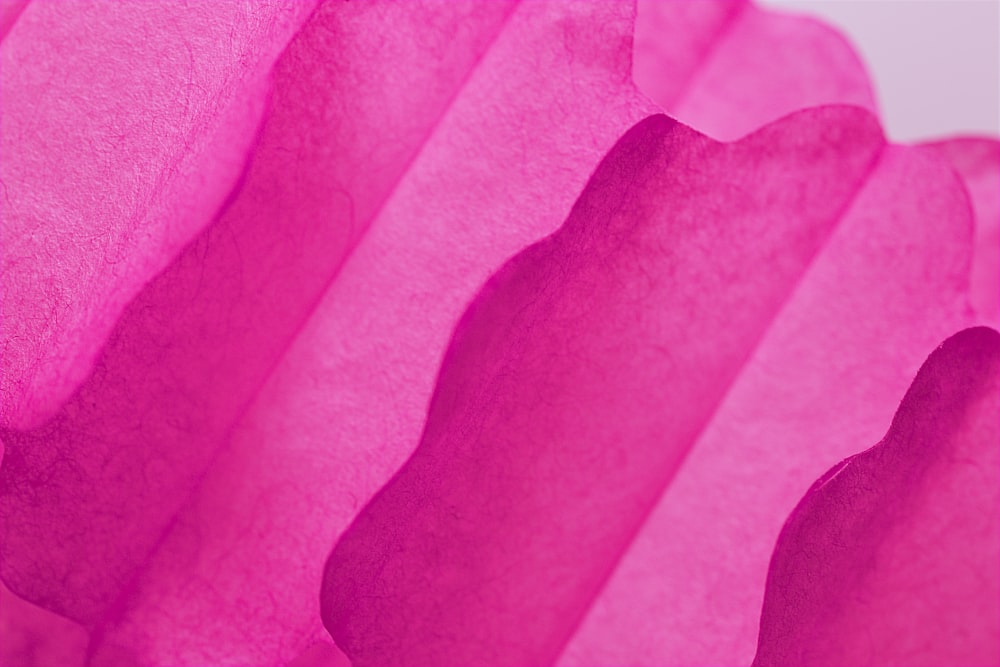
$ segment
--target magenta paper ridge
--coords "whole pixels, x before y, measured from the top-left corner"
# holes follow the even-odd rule
[[[885,437],[875,446],[836,465],[810,488],[784,525],[768,573],[758,650],[753,665],[827,664],[993,665],[1000,661],[1000,469],[1000,334],[979,326],[956,333],[930,355],[907,392]]]
[[[962,183],[945,163],[921,149],[889,145],[829,239],[765,333],[631,545],[559,661],[563,665],[749,664],[754,652],[768,562],[781,525],[806,488],[827,468],[855,451],[856,442],[873,442],[886,430],[893,409],[928,350],[946,336],[969,323],[967,284],[972,244],[972,222]]]
[[[4,0],[0,5],[0,42],[4,39],[18,19],[30,0]]]
[[[354,664],[544,664],[553,662],[735,375],[869,174],[884,145],[877,123],[864,109],[831,107],[797,113],[734,144],[720,144],[660,115],[648,118],[628,132],[602,162],[560,232],[518,255],[485,286],[457,328],[439,376],[420,447],[343,534],[327,564],[322,596],[324,624]]]
[[[772,544],[788,511],[812,479],[851,451],[852,442],[874,441],[885,429],[894,397],[902,392],[928,347],[958,328],[981,320],[997,303],[996,241],[988,232],[997,228],[1000,179],[996,174],[994,139],[944,141],[950,150],[931,156],[903,146],[891,148],[836,232],[754,354],[559,659],[561,665],[620,664],[745,664],[751,660],[758,632],[758,616]],[[677,109],[690,90],[699,90],[712,53],[734,78],[736,89],[722,87],[707,111],[731,122],[719,131],[740,135],[754,111],[757,78],[799,83],[772,97],[774,114],[807,102],[809,96],[830,94],[829,81],[842,78],[841,91],[867,89],[867,75],[843,38],[809,20],[756,10],[741,30],[776,37],[760,53],[780,51],[798,40],[781,41],[782,26],[803,25],[828,35],[801,43],[798,58],[777,58],[771,68],[751,67],[754,58],[743,59],[728,31],[747,6],[733,3],[641,3],[637,25],[636,78],[645,66],[644,88],[668,108]],[[954,166],[972,196],[977,241],[970,286],[969,257],[971,215],[948,165]],[[661,32],[682,23],[692,27],[679,41],[649,40],[641,49],[641,35],[656,36],[652,20]],[[657,95],[656,84],[670,84],[677,72],[686,72],[688,84]],[[681,43],[711,36],[717,46],[671,50]],[[925,184],[918,193],[911,187],[916,181]],[[839,73],[830,63],[843,62]],[[976,313],[970,315],[967,294]]]
[[[267,74],[313,6],[307,2],[290,5],[262,0],[247,4],[204,4],[185,11],[180,3],[78,2],[70,10],[60,2],[29,3],[0,49],[3,92],[0,176],[4,185],[2,220],[2,358],[0,362],[0,426],[31,429],[52,416],[94,369],[95,360],[128,302],[214,219],[241,178],[271,91]]]
[[[242,412],[340,264],[379,207],[502,22],[502,5],[470,21],[460,6],[408,3],[395,18],[423,25],[436,9],[437,31],[418,44],[404,41],[394,50],[384,45],[383,60],[373,59],[367,40],[385,40],[354,25],[384,20],[384,5],[353,5],[336,12],[321,8],[292,42],[275,70],[272,104],[238,194],[221,215],[127,306],[86,381],[51,419],[31,431],[3,430],[5,452],[0,480],[3,580],[20,595],[82,622],[93,622],[152,548]],[[435,41],[447,44],[452,56],[428,71],[423,64]],[[422,73],[396,80],[400,87],[386,86],[382,70],[397,71],[406,64]],[[378,99],[397,94],[414,96],[417,100],[405,111],[379,103]],[[325,100],[348,106],[333,124]],[[328,48],[334,38],[345,57],[330,60]]]
[[[632,11],[627,5],[529,4],[515,16],[500,12],[471,23],[457,4],[353,5],[317,12],[283,57],[275,76],[274,102],[244,186],[223,217],[132,305],[97,372],[56,420],[33,432],[5,431],[8,454],[4,462],[4,579],[20,594],[79,619],[92,629],[91,661],[115,664],[286,660],[309,645],[320,628],[316,598],[323,561],[336,533],[318,542],[317,531],[331,530],[330,503],[346,526],[358,506],[351,494],[372,494],[391,472],[385,463],[329,492],[329,477],[310,476],[308,496],[287,495],[284,480],[269,480],[290,470],[279,465],[245,475],[260,457],[259,428],[285,424],[287,393],[256,401],[264,351],[285,355],[277,335],[295,324],[283,309],[301,307],[306,284],[315,284],[313,259],[337,260],[303,218],[300,230],[272,225],[263,215],[294,200],[304,213],[332,203],[300,190],[301,178],[288,183],[255,175],[287,163],[286,132],[277,131],[268,153],[268,127],[298,118],[297,128],[308,129],[314,108],[296,109],[296,90],[327,82],[321,69],[317,81],[296,82],[294,72],[326,49],[332,27],[362,39],[353,51],[341,38],[334,42],[365,63],[371,62],[362,38],[383,39],[378,32],[349,29],[351,21],[401,25],[404,19],[431,21],[460,56],[474,26],[481,32],[474,72],[442,61],[431,75],[461,75],[462,94],[449,98],[429,137],[412,129],[422,116],[409,111],[383,131],[425,141],[404,167],[410,174],[376,212],[380,236],[337,274],[332,330],[318,332],[338,347],[363,333],[371,314],[370,290],[400,282],[397,273],[376,279],[388,251],[400,257],[399,271],[420,270],[422,279],[403,273],[431,304],[410,314],[439,313],[414,342],[422,369],[406,419],[419,427],[439,353],[468,296],[508,255],[556,228],[595,164],[622,132],[650,109],[628,82]],[[235,512],[248,521],[269,521],[287,501],[305,509],[284,554],[263,541],[244,569],[218,573],[218,563],[249,543],[238,540],[244,524],[223,522],[217,513]],[[279,577],[256,593],[270,612],[264,629],[259,607],[242,604],[249,584],[259,581],[260,557],[303,563],[303,568],[284,568],[296,586]],[[453,179],[455,196],[429,219],[446,224],[425,233],[410,222],[444,178]],[[366,160],[398,158],[399,144],[346,127],[344,135],[368,137],[354,150]],[[420,44],[402,40],[385,64],[392,67],[436,44],[426,32]],[[316,372],[315,360],[300,358],[265,369],[266,376]],[[373,94],[392,95],[381,76],[361,81],[375,89],[356,96],[376,114],[387,106],[371,101]],[[424,246],[432,237],[451,244],[456,253],[447,267]],[[337,152],[325,139],[306,144],[321,168]],[[385,173],[364,174],[334,165],[367,189],[389,180]],[[230,623],[222,607],[257,625],[254,642],[247,642],[244,627]],[[163,317],[179,299],[192,316],[177,323]],[[614,102],[586,105],[587,113],[570,115],[573,97]],[[368,190],[348,201],[363,221]],[[438,94],[443,87],[407,78],[402,84]],[[493,182],[499,172],[520,186],[512,194]],[[468,211],[505,224],[469,226]],[[528,148],[544,148],[545,157],[524,168]],[[152,331],[170,344],[134,345]],[[302,437],[330,436],[328,425],[315,432],[308,421]],[[504,104],[514,91],[534,91],[516,105]],[[234,437],[241,442],[232,456],[216,459]],[[69,588],[37,573],[55,568]],[[393,455],[403,459],[413,446],[401,439]],[[241,498],[237,481],[262,483]],[[232,584],[238,592],[230,601],[214,591]],[[134,369],[154,367],[174,370],[151,377]],[[463,156],[480,156],[458,171],[451,166]],[[330,189],[321,173],[304,185]],[[195,620],[189,613],[203,604],[214,610]],[[213,286],[213,292],[182,290],[188,284]],[[269,456],[282,456],[279,441],[269,444]],[[366,455],[364,440],[346,453]],[[344,361],[350,361],[357,345],[344,348]],[[47,481],[44,495],[34,486],[43,476]],[[294,330],[293,338],[316,329],[311,326]],[[311,493],[326,494],[312,509]],[[309,452],[329,458],[330,447]],[[324,310],[322,298],[308,312]]]
[[[371,217],[372,231],[365,226],[350,229],[342,268],[335,270],[337,278],[300,317],[307,323],[289,335],[287,352],[276,352],[271,370],[265,370],[259,387],[225,399],[234,404],[245,401],[228,430],[216,424],[198,424],[195,429],[210,432],[205,441],[220,453],[207,464],[204,457],[179,462],[180,469],[189,464],[194,472],[182,471],[185,480],[197,478],[197,492],[183,502],[127,588],[126,603],[115,607],[92,624],[97,630],[91,650],[93,663],[117,664],[176,664],[182,659],[201,664],[240,661],[278,662],[306,647],[299,657],[304,665],[311,660],[341,660],[336,651],[321,641],[325,633],[319,625],[314,600],[321,564],[316,555],[326,547],[318,542],[332,541],[366,501],[405,458],[416,444],[433,377],[451,327],[479,283],[507,256],[555,228],[588,173],[583,165],[593,164],[622,130],[637,119],[636,112],[642,106],[624,84],[617,90],[610,83],[616,71],[612,68],[606,93],[599,93],[595,99],[622,97],[621,109],[598,121],[601,110],[594,104],[577,106],[573,113],[580,113],[587,106],[587,121],[569,120],[551,111],[532,136],[507,130],[489,139],[514,148],[523,143],[525,156],[535,153],[535,159],[524,163],[532,165],[533,173],[524,174],[519,182],[515,163],[508,158],[503,167],[492,166],[514,192],[513,184],[523,182],[524,193],[504,208],[503,199],[486,180],[441,178],[449,158],[455,163],[457,157],[468,168],[483,161],[474,158],[486,143],[478,145],[471,141],[477,130],[469,123],[451,123],[465,133],[460,140],[435,128],[403,169],[410,171],[419,163],[424,165],[416,175],[400,176],[414,185],[401,187],[410,194],[397,195],[398,184],[388,202]],[[872,325],[856,332],[862,337],[836,337],[837,344],[854,346],[844,371],[857,372],[869,355],[874,361],[881,350],[880,366],[868,368],[870,377],[864,381],[868,395],[878,397],[857,420],[851,438],[881,422],[872,416],[884,397],[898,394],[893,388],[915,359],[914,352],[928,334],[939,340],[948,331],[932,334],[954,320],[956,309],[950,293],[956,266],[962,262],[968,217],[957,212],[949,179],[926,167],[918,172],[927,188],[933,179],[940,221],[955,225],[951,234],[943,234],[935,224],[926,241],[942,251],[933,262],[927,247],[919,246],[915,236],[910,241],[915,261],[892,265],[896,274],[892,280],[882,280],[873,296],[859,304],[832,288],[828,294],[806,286],[818,271],[811,266],[771,328],[780,327],[781,318],[798,302],[816,309],[825,297],[842,309],[849,304],[871,315]],[[601,606],[629,561],[627,554],[559,662],[572,662],[573,655],[584,656],[582,664],[592,664],[598,654],[573,651],[601,638],[602,633],[623,641],[602,644],[602,651],[624,650],[630,664],[642,664],[634,655],[644,655],[647,662],[663,664],[666,655],[633,639],[642,623],[655,622],[656,614],[638,605],[628,614],[618,614],[613,620],[631,632],[616,634],[614,622],[594,633],[587,628],[599,622]],[[884,308],[877,299],[889,299],[901,289],[908,272],[920,269],[938,272],[926,287],[928,303],[917,309],[913,299],[905,300],[906,308]],[[411,245],[410,232],[400,233],[405,216],[454,220],[443,226],[448,233],[431,234]],[[592,51],[583,59],[578,47],[568,50],[573,67],[564,74],[553,75],[548,83],[566,91],[580,90],[575,78],[586,70]],[[469,196],[452,204],[421,204],[420,192],[430,193],[443,182],[469,190]],[[769,333],[739,375],[753,374],[754,366],[768,372],[790,371],[781,357],[760,361]],[[689,648],[733,650],[725,641],[734,636],[726,631],[702,629],[702,636],[690,642]],[[298,52],[296,64],[285,64],[287,71],[309,66],[308,48],[326,49],[338,42],[334,39],[325,42],[314,34]],[[619,41],[618,18],[590,23],[606,27],[592,35],[594,42],[607,41],[611,51]],[[303,192],[292,187],[268,207],[266,200],[274,192],[267,187],[256,189],[266,193],[245,206],[277,209]],[[470,235],[458,224],[464,211],[471,220],[489,220],[497,230]],[[181,442],[181,450],[192,445],[183,442],[185,423],[166,425],[171,432],[155,439],[163,445]],[[78,411],[68,430],[86,433],[99,412]],[[531,180],[552,179],[559,170],[571,172],[560,186],[549,191],[530,186]],[[155,419],[145,422],[140,412],[132,416],[136,433],[156,432],[164,423]],[[499,73],[477,61],[475,75],[485,90],[491,77],[500,82]],[[742,608],[735,614],[716,613],[708,618],[713,623],[729,618],[757,618],[753,608]],[[302,172],[271,155],[272,171],[301,178]],[[507,109],[511,103],[500,96],[480,98],[483,110]],[[724,119],[736,137],[755,127],[737,116]],[[774,99],[790,106],[782,110],[779,105],[768,112],[776,116],[799,108],[798,97],[791,95]],[[905,325],[915,332],[912,339],[894,340],[890,335],[878,341],[879,326],[899,337]],[[846,235],[842,229],[849,226],[845,218],[829,244],[834,245],[840,236],[865,244],[867,239],[857,234]],[[702,60],[708,58],[712,40],[721,41],[724,31],[718,31],[701,41]],[[755,636],[756,625],[739,629],[740,655],[746,653],[747,637]],[[779,35],[770,27],[746,20],[747,33]],[[428,321],[402,337],[385,330],[386,326],[401,329],[419,324],[422,312]],[[790,506],[802,491],[791,483],[781,489]],[[323,181],[306,178],[304,201],[310,191],[322,193]],[[173,417],[203,409],[194,399],[180,407]],[[297,286],[294,271],[273,286],[273,294],[278,294],[282,284]],[[433,136],[447,134],[447,150],[433,150]],[[721,79],[719,99],[732,105],[734,97]],[[544,89],[528,84],[522,97],[545,96]],[[324,158],[310,152],[311,166],[323,173]],[[729,67],[740,63],[728,41],[718,51],[731,53]],[[766,542],[767,531],[756,532],[753,550]],[[502,36],[485,37],[482,43],[491,42],[493,55]],[[376,154],[376,162],[391,163],[399,156]],[[574,161],[572,171],[561,166],[555,155]],[[889,189],[868,183],[863,191],[882,191],[885,198]],[[537,221],[516,211],[544,211]],[[205,239],[229,238],[229,233],[213,236],[207,234],[198,242],[210,245]],[[668,490],[666,499],[684,478],[684,469]],[[351,111],[363,118],[378,106]],[[362,145],[357,154],[359,164],[369,159]],[[804,480],[810,473],[806,469],[796,471],[795,480]],[[796,389],[818,389],[822,383],[814,382],[808,387],[792,384]],[[265,345],[272,349],[281,349],[280,343],[268,339]],[[328,15],[323,24],[326,30],[337,22]],[[456,106],[462,108],[461,100],[453,99],[445,116]],[[390,286],[393,280],[409,285],[401,290]],[[823,62],[823,57],[808,57],[802,62]],[[147,318],[157,328],[165,318]],[[209,325],[222,329],[227,317]],[[665,634],[659,629],[651,636],[656,642]],[[929,310],[939,308],[941,317],[930,317]],[[812,300],[803,300],[801,292],[813,292]],[[309,597],[306,603],[292,601],[294,596]],[[628,550],[635,551],[642,538],[641,534]],[[711,67],[699,60],[696,67],[711,71]],[[189,324],[177,327],[177,331],[197,329]],[[827,246],[815,264],[832,252]],[[364,303],[382,303],[376,312]],[[337,176],[352,180],[347,168]],[[311,274],[316,265],[309,267],[307,254],[305,273]],[[920,164],[908,156],[899,163]],[[763,580],[758,587],[748,586],[747,591],[763,590]],[[153,489],[153,494],[171,495],[163,489]],[[358,176],[367,179],[372,175],[362,169]],[[699,128],[696,113],[688,121]],[[560,134],[561,126],[569,124],[571,130]],[[330,118],[328,110],[319,112],[322,119]],[[18,431],[10,431],[3,436],[19,437]],[[309,91],[307,83],[292,90]],[[323,449],[325,439],[337,446]],[[986,201],[992,193],[980,187]],[[823,377],[825,381],[841,380],[845,377]],[[977,283],[988,287],[982,294],[990,295],[987,281]],[[699,40],[696,30],[684,32]],[[646,653],[628,653],[638,646]],[[696,91],[700,84],[695,80],[689,87]],[[853,442],[874,440],[866,435]],[[323,202],[316,202],[315,210],[323,210]],[[693,456],[707,447],[700,443]],[[890,149],[899,158],[905,151]],[[973,196],[977,214],[982,208]],[[579,31],[578,35],[593,32],[592,28]],[[160,393],[170,397],[169,386]],[[52,628],[63,627],[57,618]],[[734,13],[749,14],[745,7]],[[591,94],[587,83],[583,97]],[[396,262],[398,269],[384,268]],[[375,11],[371,23],[379,22]],[[270,326],[268,316],[259,317]],[[307,116],[316,109],[298,113]],[[990,183],[976,175],[977,182]],[[223,622],[205,622],[219,617]],[[238,320],[229,312],[228,321]],[[761,113],[752,105],[747,110]],[[247,150],[257,153],[255,144]],[[977,253],[989,245],[980,244]],[[847,392],[836,393],[843,400]],[[442,253],[450,259],[442,263]],[[824,76],[815,77],[822,85]],[[201,478],[196,472],[203,465]]]
[[[94,635],[95,652],[115,664],[124,664],[112,647],[134,647],[139,662],[181,663],[266,662],[304,650],[311,638],[330,640],[319,619],[318,591],[328,550],[359,509],[402,464],[418,442],[436,372],[456,320],[485,279],[512,254],[558,227],[596,164],[624,131],[651,110],[628,82],[632,11],[623,3],[522,3],[512,14],[399,183],[221,449],[220,454],[128,590],[129,607],[104,617]],[[246,627],[254,627],[253,641],[246,640]]]

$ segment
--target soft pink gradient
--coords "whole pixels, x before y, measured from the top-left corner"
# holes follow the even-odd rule
[[[747,664],[753,657],[768,561],[783,521],[813,480],[837,461],[876,441],[927,350],[964,325],[997,322],[1000,157],[993,139],[955,139],[913,148],[885,144],[865,69],[841,36],[818,23],[719,0],[629,3],[572,0],[176,3],[0,1],[2,296],[0,577],[0,665],[230,665],[463,664]],[[810,636],[775,604],[773,568],[759,660],[785,626],[789,648]],[[994,580],[980,590],[930,591],[988,609]],[[969,641],[988,644],[992,626],[980,624]],[[820,574],[859,566],[851,555]]]

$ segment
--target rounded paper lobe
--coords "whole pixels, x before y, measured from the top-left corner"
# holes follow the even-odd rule
[[[808,486],[831,465],[855,452],[856,442],[875,442],[885,433],[896,405],[931,347],[951,333],[968,325],[967,284],[972,247],[970,211],[962,184],[947,163],[917,147],[889,146],[843,215],[833,233],[771,325],[612,575],[560,658],[560,665],[733,665],[750,663],[755,650],[768,564],[783,523]]]
[[[141,569],[197,490],[203,475],[347,256],[383,204],[503,22],[509,7],[496,2],[487,9],[441,0],[437,2],[377,3],[323,3],[287,48],[274,69],[271,101],[241,185],[217,219],[127,305],[86,380],[52,418],[31,429],[3,431],[5,449],[0,478],[0,570],[7,585],[25,598],[91,627],[123,614]],[[220,48],[210,34],[202,35],[182,8],[154,3],[129,3],[118,11],[148,14],[179,12],[178,39],[206,40],[206,49]],[[52,23],[96,20],[89,4],[65,4],[66,17],[48,17]],[[148,49],[142,30],[119,33],[107,48]],[[100,103],[79,95],[72,101],[107,127]],[[23,144],[50,160],[67,157],[36,137]],[[62,3],[32,3],[10,35],[19,38],[37,6],[63,7]],[[94,190],[113,198],[117,186],[132,182],[128,173]],[[103,216],[79,218],[80,224],[97,225],[94,237],[105,238]],[[200,527],[188,542],[179,562],[198,550]],[[167,168],[163,154],[149,154],[149,169]],[[29,293],[4,291],[5,307]],[[45,77],[26,64],[24,76],[35,82]],[[26,236],[31,243],[55,242],[44,235]],[[47,253],[37,255],[46,267],[58,266]],[[66,253],[83,252],[90,259],[92,248],[75,246]],[[217,3],[201,3],[199,12],[213,12]],[[163,138],[154,122],[147,137]],[[39,205],[48,206],[59,197],[45,195]],[[244,11],[241,4],[220,3],[232,11]],[[198,155],[188,146],[184,157]],[[134,256],[122,250],[123,262]]]
[[[1000,333],[983,327],[965,330],[951,337],[927,359],[902,402],[884,439],[877,445],[838,464],[814,484],[790,516],[777,542],[768,577],[755,665],[995,665],[1000,663],[1000,424]]]
[[[127,611],[107,618],[100,641],[135,648],[143,664],[276,664],[296,656],[314,636],[330,638],[319,619],[319,588],[330,547],[372,495],[390,478],[417,446],[437,372],[456,321],[486,279],[513,254],[559,227],[599,160],[627,129],[652,109],[628,80],[633,12],[628,3],[524,2],[510,13],[364,235],[233,430],[199,486],[137,576]],[[416,20],[406,29],[405,13],[420,5],[407,2],[382,5],[398,36],[427,34]],[[449,27],[448,15],[468,7],[482,19],[482,6],[444,1],[437,5],[437,22]],[[358,9],[380,5],[352,3]]]
[[[458,324],[439,376],[420,447],[393,480],[365,508],[334,549],[327,564],[322,595],[324,624],[354,664],[545,664],[554,660],[736,373],[826,237],[884,147],[876,121],[863,110],[836,107],[797,114],[732,145],[719,144],[664,117],[652,116],[629,131],[601,163],[563,227],[552,237],[522,252],[489,281]]]

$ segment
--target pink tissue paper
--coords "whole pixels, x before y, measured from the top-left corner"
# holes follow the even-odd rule
[[[943,137],[903,146],[885,139],[873,85],[850,43],[825,24],[734,0],[246,0],[241,2],[1,0],[0,21],[0,666],[11,667],[478,665],[1000,665],[1000,655],[1000,144],[995,137]]]

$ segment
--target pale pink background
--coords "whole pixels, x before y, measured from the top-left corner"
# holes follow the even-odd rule
[[[841,29],[852,41],[869,67],[881,105],[883,121],[891,138],[897,141],[912,141],[955,134],[1000,134],[1000,4],[994,0],[761,0],[760,5],[816,16]]]

